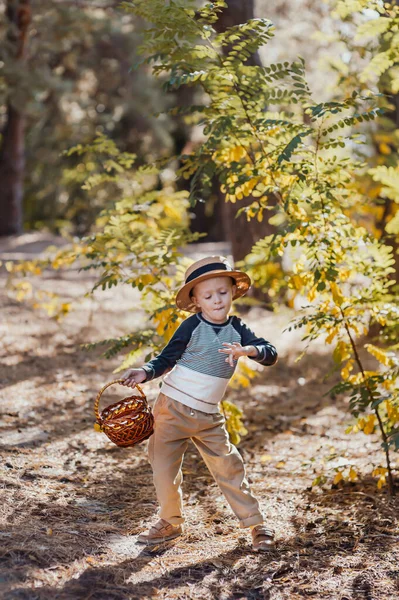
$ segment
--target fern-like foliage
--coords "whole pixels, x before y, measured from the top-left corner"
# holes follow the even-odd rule
[[[283,277],[292,299],[299,294],[310,303],[305,314],[294,326],[307,328],[305,339],[312,340],[324,335],[327,343],[335,344],[334,357],[341,370],[346,389],[353,392],[351,406],[355,417],[368,410],[377,411],[381,422],[378,400],[383,397],[387,412],[385,434],[396,429],[392,420],[398,401],[398,390],[394,378],[395,362],[385,364],[381,354],[374,356],[385,366],[384,385],[390,396],[383,396],[379,372],[366,372],[359,360],[355,338],[368,330],[371,322],[386,323],[388,313],[391,327],[399,331],[399,319],[394,309],[396,298],[393,288],[394,259],[392,249],[353,218],[355,207],[362,203],[361,191],[353,184],[366,173],[364,159],[352,149],[362,143],[362,134],[384,111],[379,90],[352,90],[334,101],[321,103],[314,100],[306,80],[304,59],[256,67],[247,65],[247,59],[273,36],[273,26],[268,19],[255,19],[217,34],[213,25],[225,2],[210,3],[197,11],[194,3],[173,2],[162,4],[148,0],[124,3],[125,7],[153,24],[146,30],[141,52],[153,66],[153,73],[163,78],[165,89],[175,89],[182,85],[195,85],[204,91],[204,106],[196,106],[189,118],[203,126],[204,141],[192,154],[182,157],[181,177],[192,178],[192,201],[207,189],[211,176],[216,175],[227,201],[239,204],[242,199],[251,197],[254,201],[244,209],[248,218],[268,219],[281,228],[276,234],[258,241],[243,265],[257,282],[273,283],[276,292],[281,257],[290,257]],[[372,8],[389,21],[364,24],[356,34],[363,37],[375,31],[387,37],[396,29],[397,10],[375,1],[338,0],[335,5],[337,15],[348,20],[354,12]],[[394,36],[390,48],[376,53],[365,69],[361,81],[366,81],[371,71],[378,78],[393,65]],[[373,173],[374,179],[385,177],[385,191],[389,189],[388,174],[380,170]],[[367,420],[367,431],[373,429]]]

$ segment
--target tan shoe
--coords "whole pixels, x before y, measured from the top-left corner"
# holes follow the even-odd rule
[[[164,519],[160,519],[156,524],[151,527],[147,533],[141,534],[138,536],[137,541],[144,544],[152,545],[176,538],[183,533],[183,529],[181,525],[174,526]]]
[[[252,544],[253,550],[258,551],[265,551],[270,550],[275,548],[274,531],[270,528],[262,524],[256,526],[251,530],[252,538]]]

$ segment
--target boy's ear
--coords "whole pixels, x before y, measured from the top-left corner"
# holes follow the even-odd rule
[[[232,292],[232,296],[234,296],[235,292],[236,294],[237,288],[236,284],[232,284],[231,290]]]
[[[191,292],[190,297],[195,306],[199,306],[196,298],[193,292],[192,294]]]

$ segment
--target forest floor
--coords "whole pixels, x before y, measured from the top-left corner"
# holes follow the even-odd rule
[[[262,369],[250,388],[229,391],[229,399],[243,407],[248,434],[240,444],[249,480],[269,523],[277,530],[277,549],[261,554],[251,551],[249,532],[240,528],[193,445],[188,450],[184,465],[184,498],[187,519],[185,536],[150,549],[136,544],[136,535],[153,522],[157,505],[144,443],[132,449],[120,449],[93,428],[92,402],[101,386],[112,378],[119,360],[102,358],[100,350],[84,351],[80,344],[127,333],[143,322],[137,293],[127,289],[100,292],[79,302],[73,312],[60,324],[14,299],[5,288],[6,272],[0,271],[0,397],[2,418],[1,449],[3,460],[1,468],[0,597],[6,600],[37,600],[236,599],[294,600],[308,598],[328,600],[394,600],[399,598],[399,498],[389,499],[386,489],[378,490],[370,474],[373,466],[385,464],[378,437],[343,433],[351,418],[346,397],[333,398],[327,393],[339,376],[334,372],[326,382],[325,374],[332,370],[331,348],[316,343],[298,363],[294,361],[304,347],[298,332],[282,332],[294,314],[283,308],[277,315],[251,308],[244,320],[278,347],[280,358],[275,367]],[[47,273],[37,283],[71,300],[80,298],[94,280],[75,271],[59,275]],[[311,486],[316,476],[325,472],[330,481],[339,465],[351,465],[361,474],[358,481],[320,488]],[[158,383],[152,382],[144,387],[151,403],[156,398]]]

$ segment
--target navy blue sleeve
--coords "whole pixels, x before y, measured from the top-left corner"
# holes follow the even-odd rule
[[[277,362],[278,356],[276,348],[269,342],[263,338],[257,337],[253,331],[244,323],[239,318],[235,317],[232,323],[237,332],[241,334],[241,342],[242,346],[250,345],[255,347],[259,354],[255,357],[248,357],[265,366],[271,366]]]
[[[163,349],[160,354],[142,366],[142,367],[147,373],[146,382],[161,376],[175,366],[177,360],[181,357],[190,339],[193,332],[199,323],[199,319],[195,314],[181,323],[166,346]]]

